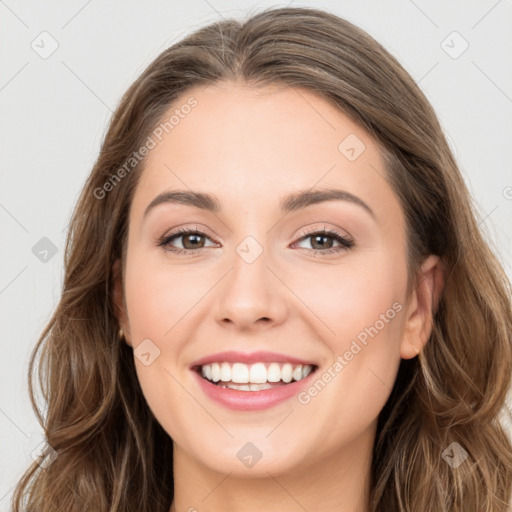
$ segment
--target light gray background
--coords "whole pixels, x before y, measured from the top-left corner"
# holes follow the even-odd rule
[[[63,274],[62,261],[66,229],[74,203],[98,153],[107,122],[124,91],[158,53],[194,29],[222,17],[238,17],[271,6],[309,6],[324,8],[364,28],[395,55],[420,85],[437,112],[481,214],[481,226],[488,235],[510,278],[512,278],[512,58],[512,0],[448,1],[402,0],[387,1],[257,2],[227,0],[147,1],[121,1],[79,0],[55,2],[0,0],[0,35],[1,39],[0,102],[2,109],[0,167],[0,226],[2,237],[0,268],[0,300],[2,333],[0,367],[0,511],[8,510],[12,488],[30,461],[30,453],[40,441],[40,428],[29,404],[26,374],[29,354],[58,300]],[[45,263],[36,257],[31,249],[44,236],[56,245],[57,253]],[[58,44],[58,49],[45,60],[31,47],[49,50],[51,40],[41,32],[47,31]],[[462,49],[465,41],[451,34],[456,30],[470,46],[457,58],[451,58]]]

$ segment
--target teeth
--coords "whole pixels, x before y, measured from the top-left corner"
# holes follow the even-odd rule
[[[271,363],[268,368],[267,371],[267,378],[268,382],[274,382],[272,383],[279,382],[281,379],[281,372],[280,365],[277,363]]]
[[[228,382],[231,381],[231,367],[229,363],[223,362],[220,368],[220,380],[224,382]]]
[[[218,382],[220,379],[220,367],[218,363],[213,363],[211,366],[212,372],[212,376],[211,378],[213,382]],[[203,372],[206,365],[201,368],[203,368]]]
[[[311,373],[313,369],[313,365],[293,365],[289,363],[281,364],[275,362],[268,364],[261,362],[250,365],[238,362],[234,363],[223,362],[204,365],[201,368],[201,375],[206,379],[212,382],[219,383],[218,386],[248,391],[257,391],[274,387],[270,384],[282,382],[287,383],[303,379]]]
[[[237,383],[249,383],[249,371],[248,366],[240,363],[234,363],[232,367],[232,382]],[[228,363],[223,363],[226,364]]]
[[[259,384],[267,382],[267,371],[263,363],[256,363],[251,366],[249,372],[249,382],[252,383]],[[239,365],[242,366],[247,366],[245,365]]]
[[[297,381],[302,379],[302,365],[298,365],[293,369],[292,376],[293,380]]]
[[[218,385],[221,387],[238,390],[247,391],[259,391],[269,389],[275,387],[268,383],[254,384],[245,384],[227,383],[223,383]]]
[[[283,367],[281,371],[281,378],[284,382],[288,383],[291,382],[293,373],[293,369],[291,364],[287,363]]]

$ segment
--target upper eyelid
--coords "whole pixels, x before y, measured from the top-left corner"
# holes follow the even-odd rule
[[[353,240],[353,238],[348,232],[343,229],[336,227],[337,228],[329,227],[325,227],[321,228],[309,228],[305,231],[300,234],[300,239],[310,235],[320,233],[324,233],[333,236],[338,234],[346,239]]]
[[[206,236],[215,241],[215,237],[207,228],[194,226],[196,227],[177,228],[175,231],[171,231],[168,235],[167,233],[158,239],[163,240],[170,238],[178,238],[181,236],[185,236],[191,234],[197,233],[201,235]]]

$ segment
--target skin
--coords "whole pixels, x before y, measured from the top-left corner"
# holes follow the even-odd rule
[[[147,403],[174,443],[175,497],[171,511],[297,511],[310,510],[367,512],[368,480],[378,415],[389,397],[401,359],[415,358],[430,336],[432,312],[443,283],[439,258],[433,254],[422,263],[417,287],[407,296],[405,219],[399,202],[389,185],[376,140],[320,96],[306,90],[275,86],[258,89],[234,82],[189,90],[168,112],[195,96],[198,104],[149,154],[130,208],[127,257],[115,283],[115,297],[126,342],[135,348],[148,337],[160,350],[160,355],[147,367],[135,356],[136,371]],[[295,397],[263,411],[233,411],[206,398],[189,367],[198,358],[226,350],[251,351],[268,350],[317,362],[320,377],[366,327],[372,326],[396,301],[403,307],[308,404],[301,404]],[[284,215],[279,210],[279,200],[290,192],[331,187],[346,190],[362,199],[374,211],[375,219],[361,206],[347,201],[327,201]],[[185,188],[217,195],[223,210],[216,214],[182,204],[161,204],[143,218],[145,208],[160,192]],[[176,254],[158,245],[159,238],[179,228],[197,228],[208,229],[208,237],[200,237],[196,255]],[[349,236],[356,242],[352,248],[322,256],[322,249],[309,234],[325,227]],[[252,264],[239,257],[236,247],[250,234],[264,250]],[[337,147],[351,133],[365,144],[365,150],[352,162]],[[253,467],[246,467],[235,454],[250,441],[263,455]],[[173,239],[175,248],[193,247],[190,236]],[[336,239],[327,238],[325,247],[340,247]]]

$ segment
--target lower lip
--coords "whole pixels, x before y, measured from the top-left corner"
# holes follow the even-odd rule
[[[258,391],[244,391],[221,387],[211,383],[200,376],[198,372],[193,371],[199,382],[200,386],[206,395],[213,400],[230,409],[237,410],[260,410],[270,408],[280,403],[285,401],[298,394],[302,389],[308,385],[312,376],[316,371],[311,372],[306,378],[284,385],[277,386],[270,389]]]

